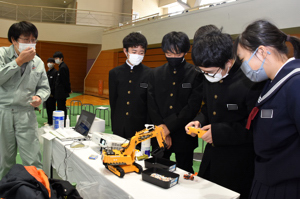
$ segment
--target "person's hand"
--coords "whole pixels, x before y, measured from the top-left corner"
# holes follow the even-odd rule
[[[33,60],[33,59],[36,54],[36,50],[33,48],[27,47],[29,48],[27,48],[21,52],[17,58],[16,57],[16,62],[18,66],[22,66],[23,64],[32,60]]]
[[[69,94],[69,95],[73,93],[72,89],[70,93]]]
[[[172,145],[172,140],[169,134],[168,136],[166,136],[165,140],[167,145],[167,149],[171,149],[170,148]]]
[[[203,140],[208,143],[211,144],[213,143],[211,128],[211,124],[209,125],[207,125],[200,129],[204,130],[208,130],[207,131],[202,137]]]
[[[38,107],[42,102],[41,98],[37,96],[33,96],[32,99],[31,103],[29,104],[34,107]]]
[[[198,121],[193,121],[189,123],[185,126],[186,133],[188,133],[188,128],[191,127],[199,128],[200,126],[200,122]],[[198,135],[194,133],[189,134],[193,137],[196,137]]]
[[[166,125],[164,124],[160,124],[162,125],[158,125],[163,128],[164,133],[165,137],[169,135],[170,133],[170,132]]]

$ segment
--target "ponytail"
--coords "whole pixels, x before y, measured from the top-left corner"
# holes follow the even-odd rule
[[[288,53],[288,49],[286,45],[286,41],[290,41],[293,46],[294,50],[294,56],[296,59],[300,59],[300,40],[296,37],[287,35],[280,30],[274,25],[267,21],[263,20],[258,20],[249,25],[248,26],[243,33],[239,36],[238,41],[240,45],[249,50],[253,52],[257,49],[260,45],[274,47],[272,48],[276,49],[279,53],[287,55]]]
[[[300,39],[296,37],[288,35],[286,37],[286,41],[290,42],[292,45],[294,49],[294,56],[297,60],[298,59],[300,58]]]

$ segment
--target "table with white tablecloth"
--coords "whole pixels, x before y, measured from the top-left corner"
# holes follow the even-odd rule
[[[182,176],[188,172],[177,168],[175,172],[180,175],[179,182],[177,185],[168,189],[164,189],[150,183],[143,181],[141,174],[134,173],[128,173],[122,178],[120,178],[105,168],[101,160],[101,157],[99,153],[100,148],[101,147],[90,141],[86,141],[82,142],[86,145],[84,148],[70,148],[71,141],[62,141],[56,138],[51,140],[44,139],[44,171],[49,174],[51,165],[55,168],[58,174],[62,179],[66,179],[72,183],[77,183],[78,189],[86,189],[91,196],[94,195],[94,198],[99,198],[103,199],[108,198],[121,199],[126,198],[147,199],[162,198],[166,199],[171,198],[186,198],[209,199],[235,199],[239,198],[239,194],[216,184],[196,176],[194,181],[184,179]],[[89,159],[89,155],[98,155],[97,160]],[[140,165],[144,167],[144,161],[137,161]],[[44,130],[46,134],[50,130],[46,128]]]

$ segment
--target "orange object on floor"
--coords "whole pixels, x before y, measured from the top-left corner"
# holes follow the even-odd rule
[[[43,184],[48,191],[49,195],[49,198],[51,198],[51,194],[50,185],[47,175],[45,174],[43,170],[36,170],[38,169],[34,166],[24,166],[27,171],[28,172],[37,180]]]

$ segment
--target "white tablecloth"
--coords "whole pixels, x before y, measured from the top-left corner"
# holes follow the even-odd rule
[[[104,167],[101,160],[101,156],[98,154],[100,147],[93,143],[94,142],[85,141],[86,147],[77,149],[70,148],[71,142],[62,142],[56,138],[51,141],[44,140],[44,170],[48,175],[50,171],[50,163],[57,170],[58,174],[62,179],[66,179],[71,182],[76,182],[79,189],[83,183],[89,184],[90,191],[88,189],[91,198],[99,199],[99,198],[103,199],[107,198],[112,199],[134,198],[139,199],[154,199],[158,198],[169,199],[185,198],[208,199],[234,199],[239,198],[239,194],[216,184],[196,176],[194,181],[184,179],[183,176],[186,172],[178,168],[174,171],[180,175],[178,184],[168,189],[164,189],[149,183],[142,180],[141,174],[131,173],[125,174],[124,178],[119,178]],[[94,160],[87,158],[91,155],[98,155],[98,159]],[[136,161],[141,165],[144,167],[144,161]],[[49,130],[45,129],[45,133]]]

